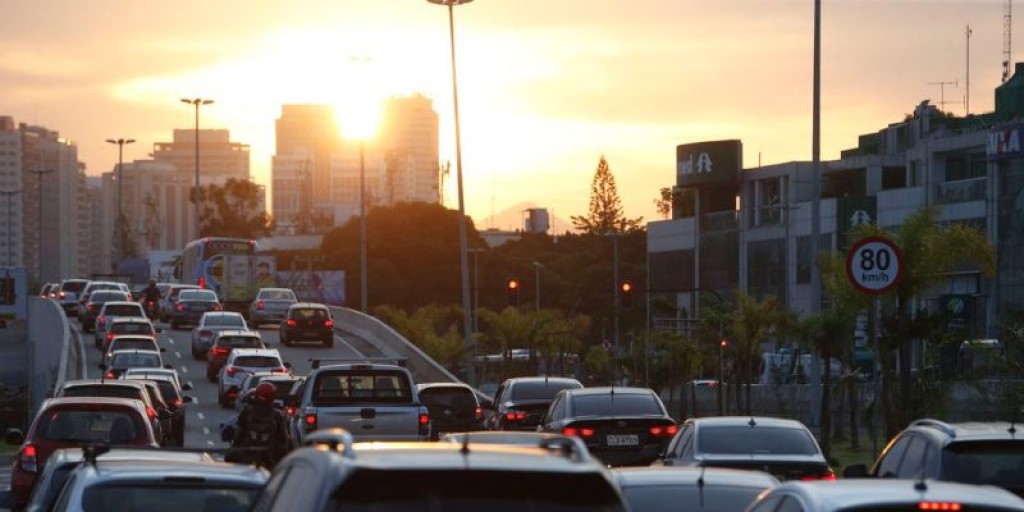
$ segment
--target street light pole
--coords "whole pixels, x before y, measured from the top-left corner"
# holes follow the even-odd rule
[[[28,171],[36,175],[38,188],[38,200],[37,231],[37,279],[42,283],[42,271],[43,251],[42,244],[43,222],[43,175],[54,171],[54,169],[36,169]]]
[[[125,239],[124,232],[123,197],[122,193],[123,181],[122,171],[123,163],[123,148],[125,144],[131,144],[136,141],[133,139],[128,139],[121,138],[117,139],[106,139],[107,143],[118,145],[119,154],[117,170],[116,177],[117,175],[117,217],[115,223],[115,235],[117,255],[117,261],[113,267],[117,269],[120,262],[124,257],[124,247]]]
[[[200,106],[214,103],[214,101],[209,99],[197,98],[189,99],[183,97],[180,101],[187,104],[193,105],[195,109],[195,186],[195,238],[201,237],[200,228],[200,203],[199,199],[200,193],[200,173],[199,114]]]
[[[12,224],[13,210],[12,212],[13,197],[21,192],[20,188],[19,190],[7,191],[0,191],[6,198],[7,204],[7,266],[14,266],[13,245],[12,228]]]
[[[462,302],[464,314],[463,348],[467,382],[472,385],[476,385],[476,379],[471,334],[472,326],[470,293],[469,284],[467,228],[466,223],[463,184],[463,171],[461,155],[461,138],[459,114],[454,27],[454,6],[469,3],[473,0],[427,0],[431,3],[448,6],[449,18],[453,100],[456,147],[456,164],[459,217],[458,222],[460,249],[460,265]]]
[[[360,269],[361,311],[365,314],[368,310],[367,256],[367,231],[366,208],[365,166],[364,151],[365,141],[361,139],[359,147],[360,167],[360,188],[359,192],[360,202]]]
[[[540,272],[544,265],[537,261],[533,261],[533,265],[535,268],[535,310],[540,312],[541,302],[541,274]]]

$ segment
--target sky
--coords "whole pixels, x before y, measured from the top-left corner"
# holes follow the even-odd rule
[[[480,227],[513,228],[521,226],[486,224],[485,217],[530,202],[564,219],[587,212],[591,180],[602,155],[609,161],[627,217],[659,220],[653,203],[660,188],[675,184],[675,148],[678,144],[721,139],[741,139],[745,167],[811,159],[813,0],[477,0],[454,8],[454,19],[466,209]],[[283,103],[326,103],[338,106],[342,129],[354,132],[362,110],[388,96],[421,93],[431,98],[440,117],[441,161],[453,161],[453,176],[446,187],[446,204],[455,208],[455,153],[448,9],[422,0],[316,0],[274,1],[0,0],[0,114],[54,130],[75,143],[90,176],[110,171],[117,164],[117,148],[104,139],[133,138],[139,142],[125,147],[124,161],[147,158],[155,142],[170,142],[174,128],[193,128],[195,110],[178,99],[200,97],[216,101],[201,109],[200,127],[229,129],[233,141],[251,145],[253,179],[269,187],[275,123]],[[970,112],[990,112],[1002,72],[1004,0],[822,0],[821,157],[827,160],[856,145],[857,137],[902,120],[923,99],[939,105],[944,81],[944,110],[964,114],[970,45]]]

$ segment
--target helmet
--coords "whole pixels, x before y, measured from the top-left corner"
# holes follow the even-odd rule
[[[157,280],[154,278],[150,278],[148,282],[150,285],[154,285],[157,284]]]
[[[267,402],[273,402],[276,398],[276,387],[272,384],[268,382],[263,382],[256,386],[252,393],[255,400],[259,400]]]

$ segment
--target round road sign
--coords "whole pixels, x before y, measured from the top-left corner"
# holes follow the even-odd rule
[[[887,293],[898,285],[904,274],[904,266],[903,253],[893,241],[884,237],[866,237],[853,244],[847,253],[846,262],[846,272],[848,278],[855,288],[864,293],[875,295]]]

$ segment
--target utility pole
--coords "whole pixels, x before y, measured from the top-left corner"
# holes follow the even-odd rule
[[[965,105],[965,116],[970,114],[970,40],[972,33],[969,23],[966,28],[966,82]]]
[[[1006,0],[1004,10],[1003,45],[1003,65],[1002,82],[1006,82],[1010,76],[1012,60],[1012,0]]]

